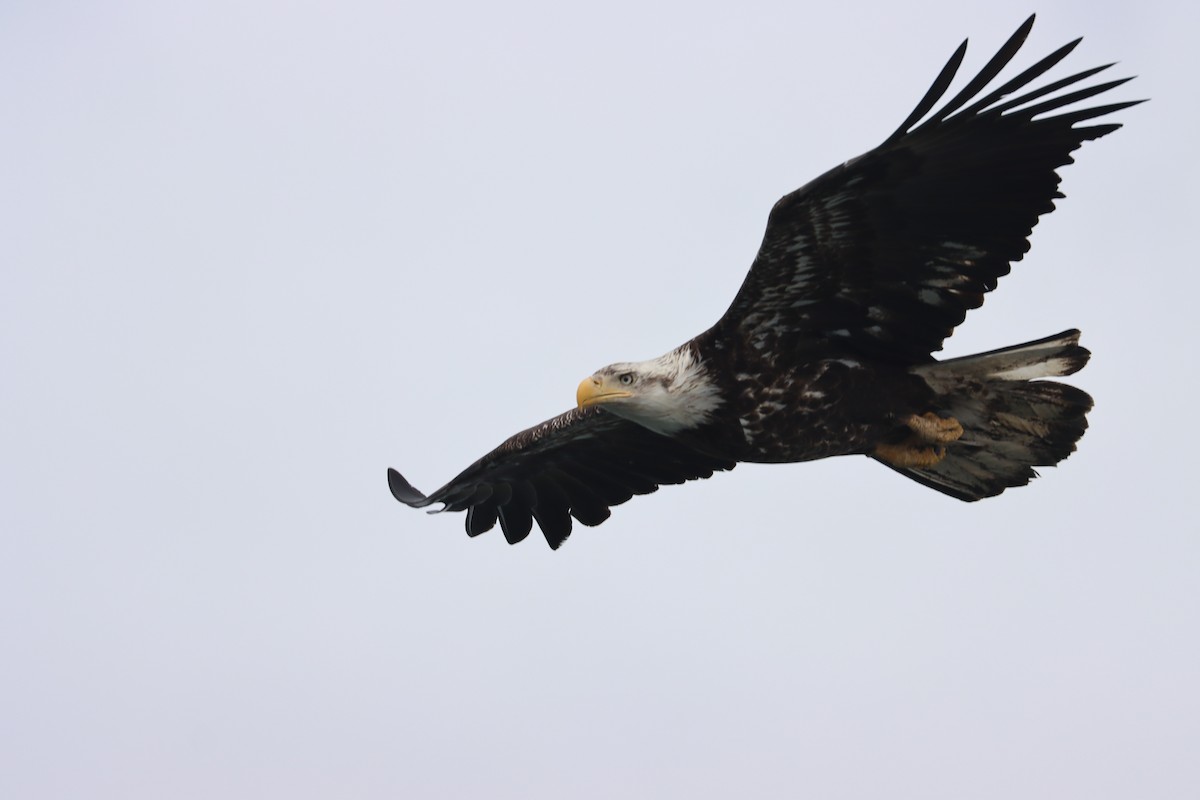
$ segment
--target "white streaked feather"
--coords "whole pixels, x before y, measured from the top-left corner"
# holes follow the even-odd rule
[[[1066,358],[1053,358],[1040,363],[1018,365],[1011,368],[991,373],[991,377],[1004,380],[1019,381],[1031,380],[1041,378],[1062,376],[1067,374],[1075,362]]]

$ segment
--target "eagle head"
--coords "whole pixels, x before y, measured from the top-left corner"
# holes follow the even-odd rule
[[[723,402],[719,389],[689,344],[658,358],[640,362],[620,362],[606,366],[581,382],[577,390],[578,407],[601,406],[610,412],[661,434],[670,435],[682,430],[698,427],[710,421],[713,413]]]

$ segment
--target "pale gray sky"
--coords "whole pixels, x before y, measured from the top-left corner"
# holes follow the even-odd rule
[[[1197,12],[1179,3],[1042,2],[1036,10],[989,3],[332,3],[16,2],[0,9],[0,375],[0,482],[0,754],[0,796],[17,798],[406,797],[1193,798],[1200,783],[1200,544],[1194,506],[1195,299]],[[1079,453],[1032,485],[979,504],[959,504],[861,458],[738,470],[621,505],[600,529],[581,529],[555,554],[536,535],[511,549],[497,531],[468,541],[459,515],[429,517],[396,504],[385,487],[387,465],[429,491],[513,432],[571,406],[577,381],[607,362],[655,356],[709,326],[725,308],[755,253],[770,205],[782,194],[880,141],[906,116],[962,37],[972,37],[965,70],[976,71],[1031,10],[1040,14],[1020,67],[1080,34],[1087,38],[1058,75],[1119,59],[1115,74],[1141,76],[1116,99],[1154,98],[1118,116],[1127,128],[1087,147],[1064,173],[1067,198],[1036,230],[1031,254],[949,343],[954,356],[1080,327],[1095,359],[1077,379],[1098,401]]]

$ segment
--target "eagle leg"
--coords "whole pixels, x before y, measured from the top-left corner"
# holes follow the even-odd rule
[[[904,422],[908,433],[898,442],[882,442],[876,445],[873,452],[874,456],[897,468],[927,468],[938,464],[946,455],[945,444],[955,441],[963,435],[963,428],[955,418],[943,418],[932,412],[921,415],[910,415]]]

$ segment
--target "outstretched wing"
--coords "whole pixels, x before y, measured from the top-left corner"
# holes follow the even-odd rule
[[[908,119],[879,147],[836,168],[777,202],[770,215],[763,243],[743,286],[712,335],[746,339],[756,350],[767,354],[793,347],[797,338],[821,338],[872,357],[904,363],[928,362],[952,331],[1028,250],[1027,239],[1040,216],[1053,210],[1060,179],[1055,170],[1073,160],[1070,154],[1084,143],[1120,128],[1118,124],[1073,125],[1141,102],[1123,102],[1046,115],[1125,83],[1126,79],[1091,85],[1044,101],[1040,98],[1091,77],[1112,64],[1086,70],[1030,91],[1027,86],[1062,60],[1080,42],[1076,39],[988,94],[982,92],[1021,47],[1035,19],[1031,16],[967,86],[925,121],[921,121],[944,95],[966,52],[965,40]]]
[[[659,486],[710,477],[715,471],[733,469],[735,462],[701,453],[685,445],[595,407],[572,410],[517,434],[465,470],[445,486],[427,496],[414,489],[395,469],[388,469],[388,484],[396,500],[416,508],[442,502],[444,511],[467,511],[466,530],[472,537],[491,529],[498,520],[509,544],[525,539],[535,519],[551,547],[557,549],[572,531],[572,518],[588,526],[598,525],[610,516],[610,507],[625,502],[634,495],[655,492]]]

